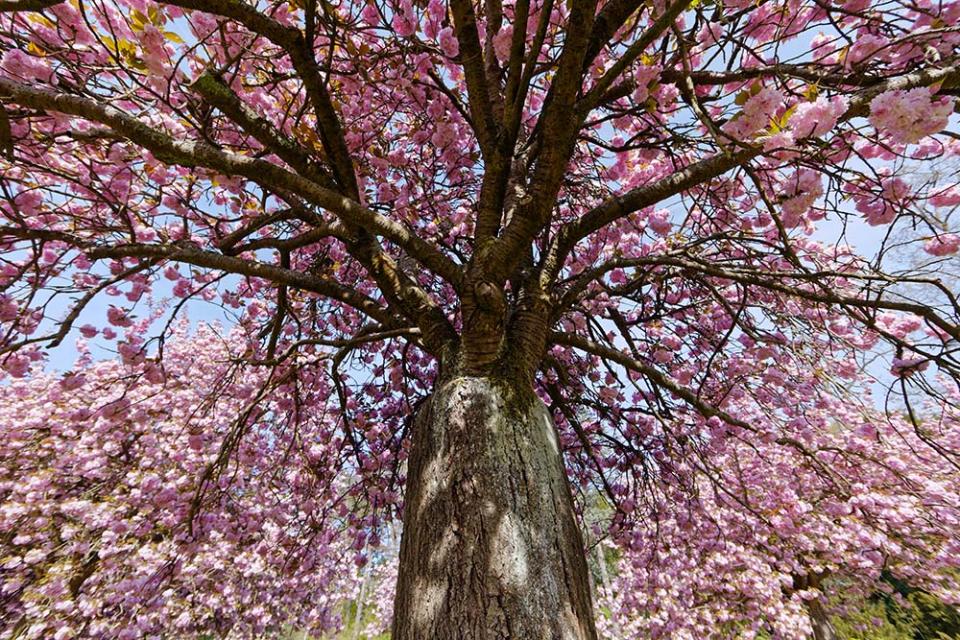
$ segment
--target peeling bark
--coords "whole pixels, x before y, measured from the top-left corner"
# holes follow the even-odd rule
[[[501,381],[477,377],[457,377],[441,384],[417,418],[410,457],[392,640],[477,640],[481,639],[596,640],[586,560],[553,423],[546,408],[526,386],[518,390]]]

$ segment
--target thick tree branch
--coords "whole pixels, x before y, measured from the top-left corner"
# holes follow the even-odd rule
[[[450,5],[452,12],[456,35],[459,45],[461,62],[467,87],[468,101],[477,139],[484,157],[490,159],[497,153],[499,130],[494,114],[493,104],[493,91],[499,89],[489,86],[485,69],[483,52],[478,33],[477,22],[472,0],[451,0]]]
[[[589,66],[625,23],[636,11],[644,5],[643,0],[610,0],[597,14],[584,61],[585,67]]]
[[[531,82],[537,70],[539,57],[549,28],[549,17],[552,12],[554,0],[545,0],[543,6],[539,8],[540,16],[534,38],[523,61],[522,72],[516,87],[511,84],[511,78],[508,76],[507,93],[508,100],[504,115],[504,126],[511,150],[515,146],[519,131],[524,107]],[[522,38],[525,33],[515,30],[511,51],[515,52],[518,48],[523,49],[517,42],[518,33]]]
[[[66,0],[0,0],[0,12],[37,11],[41,11],[61,3]]]
[[[527,23],[529,18],[530,0],[518,0],[515,5],[514,31],[512,35],[509,59],[507,63],[507,80],[504,94],[505,98],[504,127],[509,131],[512,118],[511,112],[518,109],[522,110],[522,105],[518,104],[517,99],[519,92],[526,50]]]
[[[250,235],[263,228],[279,222],[290,220],[301,220],[312,225],[322,224],[316,216],[309,217],[304,215],[307,211],[299,211],[297,207],[290,208],[259,216],[251,220],[247,224],[224,236],[216,242],[216,247],[228,255],[233,253],[233,247]]]
[[[274,153],[300,174],[308,177],[329,189],[336,189],[334,180],[327,172],[313,162],[309,151],[278,130],[268,119],[256,113],[249,107],[214,73],[208,70],[199,76],[190,87],[210,104],[218,109],[233,122],[258,141],[268,150]]]
[[[0,238],[5,238],[10,237],[27,240],[54,241],[64,242],[70,245],[79,247],[86,246],[87,242],[74,235],[66,232],[47,229],[36,229],[25,227],[20,227],[2,226],[0,229]]]
[[[265,37],[285,50],[304,85],[314,110],[322,143],[329,158],[337,181],[348,196],[359,200],[359,191],[351,157],[344,138],[339,116],[334,107],[312,50],[299,30],[291,27],[287,27],[263,13],[253,5],[237,0],[163,0],[164,4],[211,13],[236,20],[255,33]]]
[[[285,238],[266,237],[252,240],[240,245],[235,245],[223,250],[224,255],[237,255],[250,251],[256,251],[262,249],[273,249],[287,252],[311,245],[325,238],[334,237],[344,239],[345,230],[339,225],[333,224],[318,226],[293,237]]]
[[[593,108],[612,85],[652,43],[671,27],[677,18],[689,4],[689,0],[675,0],[666,9],[628,48],[617,60],[613,65],[594,85],[581,101],[578,107],[583,117]]]
[[[119,134],[148,150],[165,163],[189,167],[201,167],[225,174],[243,176],[273,191],[293,193],[315,205],[331,211],[345,222],[390,240],[432,271],[457,287],[462,276],[460,269],[437,249],[398,223],[304,177],[269,162],[221,150],[203,142],[175,139],[109,104],[103,104],[91,99],[26,85],[0,77],[0,91],[22,106],[74,115],[108,126]]]
[[[730,154],[718,154],[690,165],[658,181],[608,199],[576,220],[561,228],[543,262],[544,275],[551,280],[555,277],[569,252],[577,242],[614,221],[646,207],[650,206],[719,176],[751,159],[760,153],[761,149],[753,147]]]
[[[90,248],[86,252],[88,258],[94,259],[139,257],[153,259],[164,259],[246,276],[259,278],[305,291],[312,292],[352,307],[387,327],[396,327],[402,324],[399,319],[391,315],[379,303],[350,287],[305,273],[261,262],[223,255],[186,245],[126,244],[114,246]]]
[[[620,195],[611,197],[579,218],[560,229],[543,261],[544,276],[549,282],[555,277],[569,252],[577,242],[614,221],[713,179],[761,154],[764,150],[759,146],[752,146],[738,151],[718,154],[687,166],[668,176],[653,183],[639,187]],[[841,122],[867,114],[870,101],[877,95],[886,91],[930,85],[939,82],[953,82],[960,79],[960,68],[954,65],[936,69],[926,69],[881,82],[857,94],[850,102],[848,109],[839,120]]]
[[[596,11],[596,0],[572,2],[557,72],[548,92],[542,114],[537,125],[540,141],[539,156],[530,182],[531,186],[529,201],[519,208],[500,237],[481,258],[484,270],[492,281],[499,283],[511,275],[517,266],[529,254],[528,245],[548,221],[574,148],[579,127],[575,106],[583,81],[583,60]]]

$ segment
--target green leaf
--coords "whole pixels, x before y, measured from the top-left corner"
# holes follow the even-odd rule
[[[138,32],[144,29],[148,21],[148,17],[141,12],[135,9],[131,9],[130,16],[131,26],[134,31]]]
[[[796,104],[788,109],[779,117],[771,117],[769,131],[772,133],[777,133],[785,129],[790,117],[795,110]]]

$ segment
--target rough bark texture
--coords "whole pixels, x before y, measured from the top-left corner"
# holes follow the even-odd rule
[[[418,416],[410,456],[392,640],[477,640],[481,639],[596,640],[586,561],[552,420],[545,406],[527,388],[518,392],[501,381],[475,377],[459,377],[442,383]]]

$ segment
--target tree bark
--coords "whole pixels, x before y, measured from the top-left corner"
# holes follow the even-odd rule
[[[364,601],[366,594],[366,590],[369,579],[368,571],[364,570],[361,574],[361,583],[357,599],[352,632],[352,640],[359,640],[361,633],[361,627],[363,620],[363,613]]]
[[[807,604],[814,636],[814,640],[836,640],[836,632],[825,609],[820,601],[815,599],[808,602]]]
[[[526,385],[510,385],[504,381],[478,377],[458,377],[442,382],[417,416],[409,460],[399,572],[392,635],[393,640],[472,640],[513,639],[546,640],[596,640],[596,635],[585,555],[552,419],[544,405]]]

